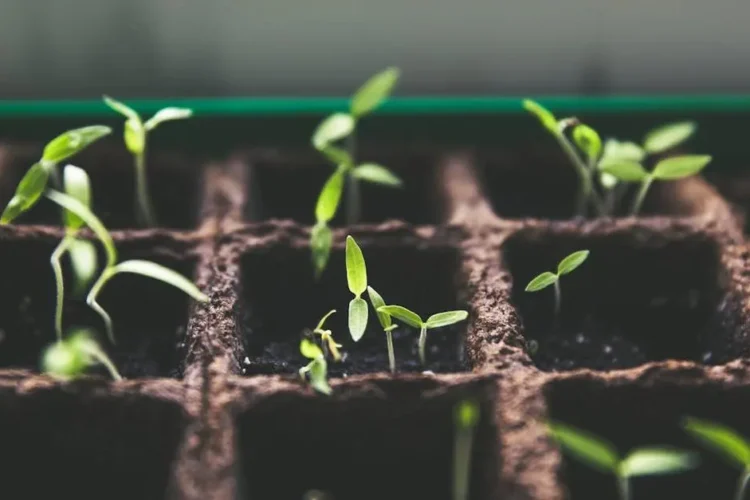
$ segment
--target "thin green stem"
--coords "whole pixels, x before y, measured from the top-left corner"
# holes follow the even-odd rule
[[[620,495],[620,500],[630,500],[630,489],[629,480],[627,476],[618,476],[617,480],[618,482],[618,488]]]
[[[735,496],[735,500],[742,500],[744,499],[747,486],[750,481],[750,468],[746,468],[743,472],[739,479],[737,486],[737,490]]]
[[[421,328],[420,334],[418,342],[418,348],[420,361],[423,366],[426,366],[426,357],[425,355],[427,334],[427,327],[423,324]]]
[[[347,208],[346,212],[348,225],[352,225],[358,223],[361,217],[361,198],[359,180],[353,175],[350,169],[347,178],[347,184],[346,188],[347,194]],[[347,138],[347,149],[354,165],[356,165],[356,128]]]
[[[653,178],[649,176],[643,181],[635,198],[633,204],[631,208],[631,215],[634,216],[638,214],[645,199],[647,193],[650,186],[653,181]]]
[[[554,316],[557,323],[560,313],[561,307],[561,295],[560,278],[559,275],[557,279],[554,283],[555,303]]]
[[[592,173],[577,153],[574,147],[562,132],[554,135],[573,165],[579,177],[580,187],[576,200],[576,210],[575,215],[580,216],[586,216],[586,209],[589,202],[593,204],[596,211],[600,214],[603,212],[604,208],[595,190],[593,190]]]
[[[393,342],[392,331],[385,331],[386,335],[388,352],[389,364],[391,373],[396,373],[395,356]]]
[[[113,379],[120,382],[123,378],[118,371],[114,364],[104,352],[100,349],[91,347],[93,348],[88,349],[88,353],[100,363],[105,367],[110,374]]]
[[[148,227],[154,227],[156,223],[154,212],[149,192],[146,171],[146,153],[144,144],[144,150],[134,155],[136,176],[136,205],[135,210],[140,223]]]
[[[60,242],[51,255],[50,262],[53,269],[56,285],[56,298],[55,321],[55,329],[58,341],[61,341],[63,336],[62,321],[64,301],[64,287],[63,274],[60,260],[73,241],[73,236],[65,236]]]
[[[453,489],[453,500],[468,500],[469,496],[471,461],[473,438],[473,428],[458,428],[456,434],[455,439],[454,462]]]
[[[96,300],[103,287],[106,283],[116,272],[113,272],[111,267],[107,267],[102,273],[92,287],[87,297],[86,302],[93,310],[99,314],[105,324],[106,333],[108,337],[113,344],[115,343],[112,320],[108,313],[101,306]]]

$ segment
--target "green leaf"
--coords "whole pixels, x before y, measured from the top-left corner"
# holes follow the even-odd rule
[[[584,152],[590,161],[596,160],[599,156],[602,150],[602,142],[598,133],[592,128],[583,124],[579,124],[573,131],[573,138],[578,147]]]
[[[322,151],[330,144],[350,135],[353,131],[355,126],[355,120],[351,115],[343,113],[335,113],[326,118],[319,124],[312,137],[312,142],[315,148]]]
[[[145,151],[146,137],[146,131],[141,121],[129,119],[125,122],[124,133],[124,140],[128,151],[134,154],[141,154]]]
[[[93,242],[85,240],[75,239],[69,243],[68,252],[75,281],[74,288],[74,292],[77,296],[83,294],[88,286],[92,281],[96,274],[97,268],[97,255],[96,248]]]
[[[316,204],[315,213],[316,219],[318,223],[322,222],[326,223],[333,219],[337,211],[343,191],[345,176],[345,169],[339,168],[328,178],[321,191]]]
[[[572,253],[566,257],[558,264],[558,269],[557,271],[558,277],[571,272],[581,265],[588,257],[591,252],[588,250],[581,250]]]
[[[315,359],[324,356],[322,349],[314,342],[309,339],[305,338],[301,340],[300,347],[300,353],[305,357],[309,359]]]
[[[601,172],[599,178],[602,185],[605,189],[610,190],[616,186],[619,180],[614,176],[606,172]]]
[[[649,132],[644,139],[644,148],[649,154],[661,153],[678,145],[685,141],[693,135],[697,127],[694,122],[679,122],[661,126]]]
[[[368,293],[371,303],[377,314],[378,319],[380,323],[384,330],[386,330],[392,326],[392,322],[391,317],[389,314],[377,310],[381,307],[386,305],[381,295],[374,289],[370,286],[368,286]]]
[[[698,173],[711,161],[712,157],[707,155],[692,155],[688,156],[680,156],[668,158],[661,161],[657,164],[652,173],[653,179],[666,180],[674,180],[684,178]]]
[[[66,194],[74,198],[89,209],[91,206],[91,193],[89,177],[84,170],[73,165],[68,165],[64,168],[63,175],[63,181]],[[77,230],[84,224],[83,220],[68,210],[64,210],[64,219],[65,227],[71,230]]]
[[[87,366],[87,357],[68,342],[62,340],[51,345],[46,349],[42,359],[42,368],[44,372],[56,378],[65,380],[74,378],[82,374]]]
[[[148,120],[146,122],[144,126],[147,131],[150,131],[162,123],[168,121],[185,119],[190,118],[193,114],[193,110],[186,108],[172,107],[168,107],[160,110]]]
[[[612,159],[612,160],[605,158],[600,162],[599,167],[600,171],[614,176],[619,180],[627,182],[641,182],[645,180],[649,174],[639,163],[630,161]]]
[[[348,235],[346,241],[346,265],[348,286],[351,293],[358,297],[367,289],[367,274],[365,261],[361,250],[352,236]]]
[[[14,195],[6,207],[0,219],[0,224],[7,224],[11,222],[23,213],[27,211],[34,206],[46,188],[51,171],[55,168],[54,164],[40,162],[33,165],[26,173],[17,187]]]
[[[713,422],[691,418],[686,418],[683,424],[684,429],[693,436],[708,447],[721,454],[726,458],[734,462],[743,468],[750,468],[750,444],[747,440],[732,429],[726,426]]]
[[[196,300],[203,302],[209,301],[208,296],[203,293],[189,280],[175,271],[166,267],[153,262],[142,260],[129,260],[117,264],[112,270],[112,274],[119,273],[131,273],[138,274],[152,278],[173,286],[179,289]]]
[[[388,169],[381,165],[373,163],[366,163],[353,168],[352,175],[356,178],[366,181],[390,186],[399,187],[402,185],[402,181]]]
[[[632,142],[621,142],[615,139],[609,139],[605,141],[602,156],[602,161],[606,160],[611,161],[617,160],[641,163],[646,155],[645,151],[638,145]]]
[[[378,308],[377,311],[389,314],[390,316],[394,317],[415,328],[422,328],[423,324],[420,316],[406,308],[398,305],[387,305]]]
[[[332,310],[331,310],[321,318],[315,330],[315,331],[322,330],[323,327],[325,322],[329,317],[335,313],[336,313],[336,309]]]
[[[455,310],[435,314],[429,317],[425,323],[428,328],[436,328],[448,326],[464,320],[468,317],[468,312],[461,310]]]
[[[461,400],[456,406],[454,410],[454,418],[457,426],[462,429],[473,429],[478,423],[480,416],[480,409],[478,403],[472,400]]]
[[[125,104],[106,95],[104,95],[103,98],[105,104],[115,111],[126,117],[127,120],[131,120],[140,121],[140,116],[136,111]]]
[[[698,464],[698,458],[696,454],[678,450],[674,450],[654,448],[642,448],[631,452],[621,463],[619,469],[619,474],[624,477],[667,474],[680,472],[695,468]]]
[[[532,100],[527,99],[523,101],[523,107],[528,111],[536,116],[544,127],[550,131],[554,136],[559,134],[557,121],[554,115],[549,111],[538,103]]]
[[[400,72],[398,68],[390,67],[373,76],[356,91],[352,99],[350,107],[351,114],[357,118],[370,113],[389,97],[400,76]]]
[[[106,126],[94,125],[71,130],[64,133],[49,142],[44,149],[42,159],[44,162],[58,163],[65,160],[81,151],[94,142],[111,133],[111,128]]]
[[[323,146],[320,150],[331,162],[338,166],[345,166],[347,169],[352,167],[354,162],[350,154],[346,150],[329,144]]]
[[[325,395],[331,395],[332,390],[327,381],[327,365],[326,361],[322,356],[312,361],[309,372],[310,384],[315,390]]]
[[[350,301],[349,306],[349,329],[351,337],[355,342],[359,341],[364,334],[367,326],[368,318],[368,309],[367,304],[364,299],[357,297]]]
[[[566,450],[572,455],[594,468],[603,471],[608,472],[617,473],[620,460],[613,446],[609,443],[596,436],[570,426],[559,423],[550,423],[549,427],[552,437]]]
[[[535,292],[543,289],[553,284],[558,280],[558,276],[551,272],[543,272],[529,282],[525,289],[526,292]]]
[[[311,235],[311,248],[313,264],[316,277],[319,277],[325,269],[329,259],[333,238],[331,229],[324,223],[318,223],[312,228]]]

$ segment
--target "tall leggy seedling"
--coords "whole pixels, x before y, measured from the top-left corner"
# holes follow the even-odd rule
[[[552,436],[564,450],[577,459],[592,468],[615,476],[619,493],[621,500],[631,500],[630,479],[637,476],[671,474],[678,473],[695,468],[699,461],[697,456],[693,453],[680,450],[664,448],[639,448],[628,453],[625,457],[621,457],[610,443],[598,437],[571,426],[559,423],[550,423],[549,428]]]
[[[536,292],[544,289],[554,284],[555,296],[555,318],[559,317],[561,302],[560,277],[571,272],[580,266],[588,257],[590,252],[587,250],[580,250],[569,255],[560,261],[558,264],[556,273],[550,272],[543,272],[529,282],[525,289],[526,292]]]
[[[136,180],[136,193],[135,206],[136,214],[141,224],[148,226],[156,226],[156,219],[149,192],[146,171],[146,160],[147,134],[163,122],[172,120],[185,119],[192,116],[192,110],[184,108],[171,107],[163,108],[144,123],[137,112],[123,103],[104,95],[104,102],[111,108],[127,118],[124,128],[124,141],[127,148],[134,157]]]

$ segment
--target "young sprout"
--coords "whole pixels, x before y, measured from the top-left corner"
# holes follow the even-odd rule
[[[117,263],[117,251],[111,236],[99,219],[83,204],[75,198],[54,190],[49,190],[44,194],[48,198],[81,219],[95,234],[104,246],[106,257],[106,265],[102,272],[91,288],[86,299],[87,304],[100,315],[104,322],[109,339],[114,343],[114,333],[111,319],[108,313],[102,308],[97,299],[103,288],[115,275],[122,273],[131,273],[143,275],[164,282],[181,290],[196,300],[203,302],[208,301],[208,297],[186,278],[173,270],[152,262],[143,260],[129,260]]]
[[[348,288],[355,297],[349,302],[349,311],[348,322],[350,334],[352,338],[355,342],[359,341],[366,329],[368,320],[368,309],[366,301],[360,297],[367,290],[367,274],[365,262],[362,252],[354,239],[348,234],[346,241],[346,265]]]
[[[420,334],[418,342],[418,348],[420,361],[422,365],[426,365],[426,358],[425,353],[427,334],[428,329],[443,327],[457,323],[464,320],[468,317],[468,311],[456,310],[438,313],[434,314],[428,318],[426,322],[422,320],[420,316],[406,308],[398,305],[386,305],[378,308],[376,312],[385,313],[402,321],[410,326],[420,329]]]
[[[476,401],[467,399],[459,402],[454,409],[455,433],[453,486],[453,500],[469,500],[471,462],[474,433],[480,417],[480,408]]]
[[[683,425],[685,430],[707,447],[721,455],[727,460],[742,469],[736,488],[735,500],[743,500],[750,478],[750,442],[744,438],[732,429],[721,424],[689,417],[684,420]]]
[[[570,426],[559,423],[550,423],[549,428],[552,436],[569,454],[590,467],[599,471],[612,474],[616,477],[620,500],[630,500],[630,478],[638,476],[651,475],[672,474],[681,472],[695,468],[698,464],[699,460],[696,454],[680,450],[664,448],[639,448],[632,451],[625,457],[621,457],[610,443],[596,436]]]
[[[173,120],[185,119],[192,116],[192,110],[184,108],[168,107],[160,110],[144,123],[137,112],[123,103],[104,95],[103,100],[112,109],[126,117],[124,129],[124,142],[129,152],[134,156],[136,180],[136,187],[135,210],[140,223],[147,226],[155,226],[156,222],[154,210],[149,192],[146,174],[146,160],[147,134],[163,122]]]
[[[392,331],[398,325],[394,325],[390,315],[386,313],[378,311],[379,308],[386,305],[382,297],[379,293],[374,290],[370,285],[367,289],[370,301],[377,314],[378,319],[386,335],[390,372],[394,373],[396,372],[395,355],[393,343]]]
[[[551,285],[554,285],[555,295],[555,318],[559,317],[561,301],[560,277],[571,272],[581,265],[589,256],[589,250],[581,250],[572,253],[560,261],[558,264],[556,273],[547,271],[540,274],[530,281],[524,290],[527,292],[536,292],[544,289]]]
[[[327,395],[331,394],[332,390],[327,381],[327,363],[323,351],[316,343],[309,339],[303,338],[300,345],[300,351],[303,356],[311,360],[308,364],[299,370],[300,377],[304,380],[308,376],[311,387],[321,393]]]
[[[114,380],[122,380],[122,376],[118,372],[114,364],[94,339],[93,335],[87,329],[79,329],[64,340],[59,340],[47,348],[42,359],[42,365],[43,371],[58,379],[69,380],[81,376],[89,367],[99,364],[105,367]]]
[[[56,168],[59,163],[71,157],[111,132],[109,127],[98,125],[94,125],[67,131],[55,138],[46,145],[43,151],[42,158],[28,170],[18,185],[13,196],[0,217],[0,224],[8,224],[19,216],[33,207],[45,191],[50,178],[57,184],[59,179]]]
[[[313,331],[313,334],[317,334],[321,337],[321,341],[323,348],[324,356],[327,357],[329,352],[335,361],[340,361],[342,357],[339,350],[342,346],[336,343],[330,330],[324,330],[323,327],[326,320],[329,317],[337,311],[332,310],[322,317],[317,326]]]

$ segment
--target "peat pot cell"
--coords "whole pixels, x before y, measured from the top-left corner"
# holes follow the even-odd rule
[[[0,476],[4,497],[31,500],[46,500],[52,498],[75,498],[81,500],[93,500],[105,497],[112,500],[162,500],[169,496],[171,470],[185,426],[182,410],[176,404],[138,397],[128,398],[107,396],[100,393],[96,396],[84,396],[71,391],[56,388],[18,395],[10,392],[0,396],[0,435],[3,445],[0,449]]]
[[[101,293],[99,302],[110,314],[114,323],[115,345],[111,345],[106,339],[102,319],[85,304],[85,296],[74,296],[68,259],[64,258],[63,263],[66,297],[63,319],[64,330],[77,326],[86,326],[94,328],[103,344],[124,377],[179,376],[181,371],[178,353],[184,337],[188,313],[188,298],[180,291],[159,281],[135,274],[120,274],[108,282]],[[4,277],[0,282],[0,366],[38,370],[40,357],[44,347],[54,341],[55,283],[49,260],[57,241],[47,237],[41,239],[8,240],[0,242],[0,271]],[[118,244],[121,260],[135,258],[152,260],[192,278],[193,263],[150,253],[147,241],[136,244]]]
[[[315,224],[314,211],[319,194],[326,181],[335,169],[323,159],[292,157],[281,157],[275,160],[264,159],[253,162],[249,211],[249,218],[254,221],[273,219],[290,219],[303,224]],[[377,223],[392,219],[401,220],[414,224],[434,224],[439,222],[440,208],[438,204],[435,163],[432,157],[423,155],[389,155],[382,158],[374,157],[367,160],[377,162],[391,169],[403,182],[402,187],[397,188],[359,181],[361,196],[361,223]],[[346,186],[332,226],[342,226],[345,222],[348,203],[347,196],[348,188]]]
[[[373,391],[327,397],[297,393],[281,393],[262,399],[250,409],[239,415],[239,442],[241,463],[239,485],[242,499],[301,499],[306,492],[314,489],[327,493],[331,499],[451,499],[454,440],[453,407],[463,396],[455,391],[430,395],[408,386],[393,386],[385,389],[386,396],[375,396]],[[470,479],[470,498],[477,500],[493,498],[499,470],[497,453],[498,433],[490,404],[480,403],[481,416],[474,434]],[[343,391],[357,390],[339,388]]]
[[[371,306],[366,291],[362,298],[368,301],[369,319],[365,335],[356,343],[352,342],[348,329],[348,305],[353,296],[348,290],[343,249],[333,249],[327,269],[318,282],[313,278],[309,249],[277,246],[254,250],[245,256],[242,264],[244,305],[239,321],[245,341],[247,358],[244,369],[247,374],[294,373],[307,362],[299,352],[299,343],[305,330],[314,328],[323,315],[334,308],[337,312],[328,319],[325,326],[344,347],[345,357],[341,363],[329,363],[329,375],[335,376],[388,371],[386,337]],[[380,247],[363,246],[370,284],[389,304],[402,304],[425,318],[436,312],[462,308],[457,300],[456,280],[458,263],[456,250],[452,248]],[[463,353],[463,338],[467,329],[465,321],[452,326],[431,330],[427,332],[426,368],[419,364],[417,349],[419,331],[402,324],[393,332],[396,363],[398,372],[430,370],[437,372],[456,372],[468,369]]]
[[[68,162],[86,170],[90,178],[94,211],[108,229],[140,228],[135,213],[135,173],[133,159],[123,147],[107,144],[96,144],[73,158]],[[200,200],[201,171],[187,159],[178,155],[154,153],[148,155],[146,167],[150,193],[158,226],[173,229],[191,229],[196,226]],[[2,176],[2,201],[4,207],[10,199],[17,185],[25,173],[38,159],[39,152],[35,150],[25,150],[21,153],[11,155],[9,172]],[[18,224],[61,225],[60,209],[49,200],[43,199],[31,210],[17,219]],[[62,173],[62,164],[58,170]]]
[[[720,262],[718,247],[709,237],[697,234],[683,239],[671,240],[668,235],[621,231],[611,234],[529,236],[521,232],[506,242],[505,253],[513,278],[512,300],[521,314],[525,336],[530,341],[532,357],[539,368],[550,371],[589,368],[603,370],[632,367],[650,361],[669,359],[682,359],[717,364],[741,355],[742,346],[735,335],[739,319],[734,308],[727,305],[726,277]],[[576,269],[560,278],[561,302],[560,314],[556,317],[554,285],[534,293],[524,291],[531,279],[545,271],[555,271],[559,261],[574,251],[590,250],[589,258]]]
[[[700,453],[700,465],[694,470],[672,475],[636,477],[630,480],[632,498],[640,500],[660,500],[671,498],[686,500],[703,500],[711,498],[733,498],[740,470],[717,454],[704,447],[682,429],[682,419],[689,416],[730,426],[744,436],[750,436],[750,387],[712,382],[692,385],[690,381],[682,383],[654,383],[646,387],[619,380],[616,385],[602,380],[584,380],[570,379],[553,383],[544,390],[551,420],[570,425],[594,434],[612,443],[621,456],[637,448],[648,446],[672,447]],[[614,477],[594,470],[563,452],[563,464],[560,476],[569,491],[571,500],[618,499]]]

